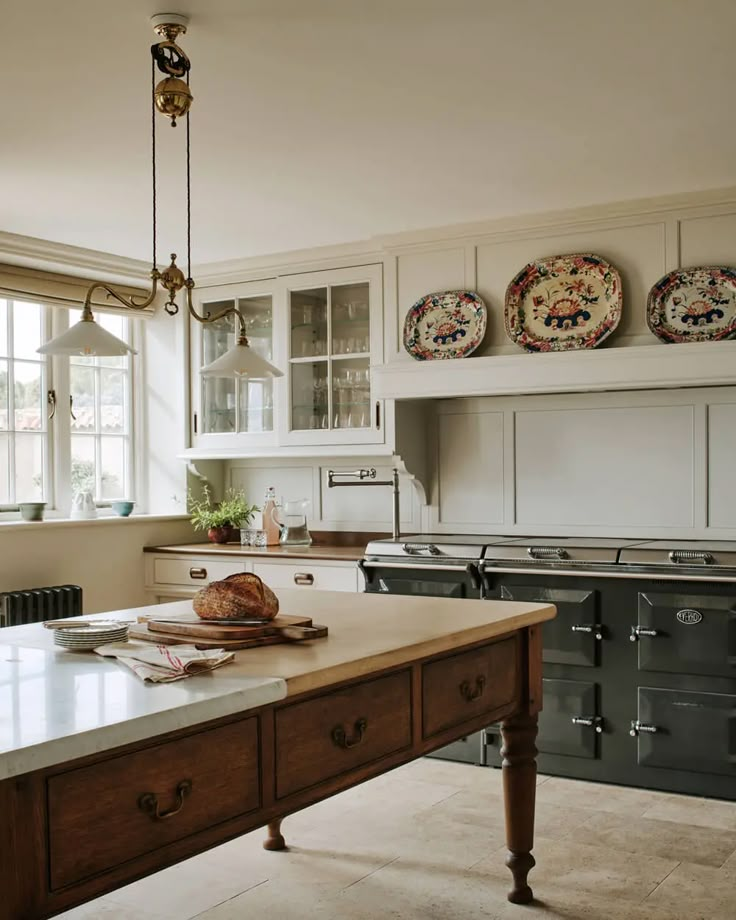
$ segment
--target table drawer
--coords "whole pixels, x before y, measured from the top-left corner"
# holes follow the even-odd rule
[[[275,719],[276,743],[276,791],[279,799],[328,779],[348,772],[391,753],[409,747],[412,741],[411,704],[411,678],[408,670],[382,678],[367,681],[325,694],[314,699],[284,707],[277,711]]]
[[[305,560],[302,564],[264,563],[254,563],[252,571],[273,589],[302,587],[323,590],[357,592],[357,566],[317,565]]]
[[[422,681],[423,713],[423,736],[426,738],[508,704],[518,692],[520,674],[517,638],[512,636],[480,648],[427,663],[423,666]]]
[[[229,819],[256,809],[260,804],[257,718],[251,718],[50,777],[47,784],[50,857],[50,877],[52,890],[64,887]]]
[[[155,584],[183,585],[195,587],[202,587],[213,581],[222,579],[233,574],[245,571],[245,560],[191,559],[182,559],[161,557],[154,559],[153,570],[153,579]]]

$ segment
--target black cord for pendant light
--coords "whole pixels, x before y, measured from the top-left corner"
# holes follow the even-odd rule
[[[187,215],[186,220],[187,250],[187,280],[191,282],[191,180],[190,157],[190,110],[188,109],[186,115],[186,211]],[[187,69],[186,78],[187,86],[189,86],[190,76]]]
[[[152,124],[152,215],[152,260],[153,258],[152,270],[157,270],[157,195],[156,172],[156,116],[155,93],[155,61],[152,55],[151,64],[151,102]]]

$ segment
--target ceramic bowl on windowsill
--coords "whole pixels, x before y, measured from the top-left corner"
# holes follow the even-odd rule
[[[43,521],[44,510],[46,506],[47,502],[19,502],[19,508],[22,520],[30,522]]]
[[[135,503],[134,501],[122,500],[115,501],[112,501],[111,506],[113,513],[121,517],[127,517],[132,513]]]

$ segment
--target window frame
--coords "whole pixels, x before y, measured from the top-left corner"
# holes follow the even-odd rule
[[[71,362],[69,356],[48,356],[41,362],[42,392],[47,396],[53,391],[56,398],[56,409],[53,420],[49,419],[50,406],[46,414],[44,431],[44,496],[47,518],[68,518],[72,500],[71,476],[72,432],[68,408],[71,394]],[[139,354],[136,361],[129,357],[124,394],[128,408],[128,430],[126,435],[120,436],[126,443],[125,456],[126,481],[124,498],[135,501],[140,509],[144,466],[141,448],[143,432],[142,417],[142,396],[143,376],[140,348],[142,339],[141,318],[124,310],[99,310],[95,311],[119,316],[126,321],[126,331],[123,337]],[[44,343],[70,327],[70,311],[81,309],[77,305],[61,306],[46,301],[41,297],[0,291],[0,297],[12,304],[25,302],[40,305],[42,312],[42,334]],[[19,521],[19,503],[0,505],[0,522]],[[94,505],[104,513],[115,499],[98,499]],[[106,433],[99,431],[90,436],[97,442]],[[8,386],[13,378],[12,371],[8,376]],[[42,399],[42,407],[48,406],[47,399]],[[95,405],[96,416],[98,407],[96,392]],[[10,353],[12,340],[7,348]]]

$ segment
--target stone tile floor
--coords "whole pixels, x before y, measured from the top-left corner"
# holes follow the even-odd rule
[[[261,848],[264,830],[254,832],[60,916],[68,920],[232,920],[260,917],[272,920],[540,920],[734,920],[736,916],[736,804],[556,778],[539,777],[537,805],[536,866],[529,878],[539,900],[528,908],[511,905],[504,899],[510,876],[504,865],[503,818],[500,771],[424,758],[290,817],[282,828],[291,849],[270,854]]]

